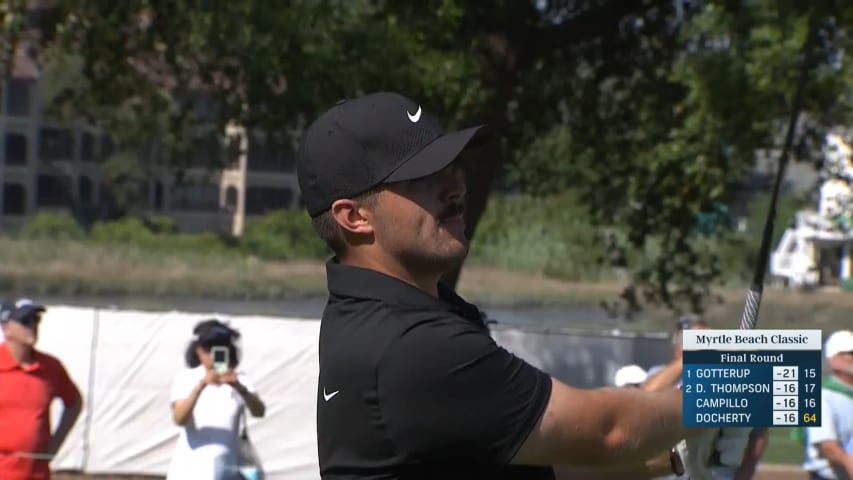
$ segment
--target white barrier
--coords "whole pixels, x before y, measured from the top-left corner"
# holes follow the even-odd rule
[[[264,419],[249,418],[248,428],[270,479],[319,479],[315,425],[318,321],[261,317],[230,317],[225,315],[101,310],[54,306],[49,308],[40,330],[39,348],[60,358],[83,394],[85,410],[52,464],[53,470],[82,470],[93,473],[165,475],[179,430],[171,421],[168,396],[175,373],[184,366],[183,355],[193,327],[198,321],[213,317],[227,321],[242,333],[244,347],[240,368],[249,374],[268,407]],[[55,426],[61,411],[58,400],[51,412]]]
[[[179,430],[170,420],[168,396],[174,375],[184,367],[183,355],[195,323],[214,317],[228,322],[242,333],[243,354],[240,368],[249,374],[268,407],[264,419],[249,419],[248,428],[270,479],[317,479],[316,410],[319,320],[187,313],[102,310],[51,305],[40,329],[39,348],[60,358],[83,394],[85,409],[51,466],[55,470],[81,470],[90,473],[165,475]],[[497,342],[526,360],[566,382],[579,386],[598,386],[609,383],[616,369],[627,363],[653,364],[666,359],[667,351],[665,339],[583,333],[565,334],[498,328],[492,331]],[[51,417],[56,425],[60,410],[54,406]]]

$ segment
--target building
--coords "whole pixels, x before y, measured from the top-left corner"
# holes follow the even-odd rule
[[[70,211],[72,205],[89,210],[102,208],[110,194],[98,161],[112,153],[113,147],[110,137],[97,129],[83,124],[59,124],[44,116],[41,85],[37,69],[24,55],[17,57],[13,77],[0,83],[0,177],[2,183],[0,202],[0,231],[16,230],[36,213]],[[152,167],[148,184],[147,213],[173,217],[181,231],[190,232],[212,231],[240,235],[247,219],[278,209],[299,207],[300,201],[292,152],[268,148],[260,135],[247,135],[239,126],[229,126],[226,133],[239,139],[241,152],[231,167],[216,172],[207,168],[209,155],[223,155],[224,148],[216,142],[199,143],[193,146],[188,168],[178,183],[173,173],[163,168]],[[144,161],[156,166],[156,143],[153,142]]]

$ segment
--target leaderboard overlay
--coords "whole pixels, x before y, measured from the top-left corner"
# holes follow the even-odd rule
[[[822,343],[821,330],[684,330],[683,335],[683,423],[689,427],[749,427],[820,426]]]

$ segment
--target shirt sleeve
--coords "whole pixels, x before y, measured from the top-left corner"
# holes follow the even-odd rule
[[[647,378],[650,378],[661,371],[664,367],[664,365],[658,365],[651,367],[647,372]]]
[[[249,392],[253,394],[256,394],[255,386],[253,382],[249,376],[244,372],[238,372],[237,377],[240,384]]]
[[[173,381],[170,396],[170,403],[171,403],[188,398],[193,389],[201,379],[196,376],[193,368],[192,370],[184,370],[178,373]]]
[[[827,399],[827,390],[823,389],[821,397],[821,411],[822,419],[821,426],[810,427],[806,427],[807,443],[813,445],[826,441],[838,441],[838,435],[835,426],[835,418],[838,414],[833,411],[831,403]]]
[[[435,458],[447,459],[464,453],[465,460],[504,465],[511,461],[544,412],[551,394],[551,380],[549,375],[539,370],[497,345],[487,332],[458,318],[442,318],[421,324],[409,330],[386,349],[378,367],[378,398],[384,425],[398,454],[410,458],[424,459]]]
[[[69,375],[61,361],[55,358],[50,358],[53,386],[53,395],[61,399],[65,407],[73,405],[81,400],[81,395],[79,390]]]

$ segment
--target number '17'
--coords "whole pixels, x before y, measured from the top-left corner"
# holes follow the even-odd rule
[[[816,384],[805,384],[805,388],[807,392],[811,393],[814,392]]]

